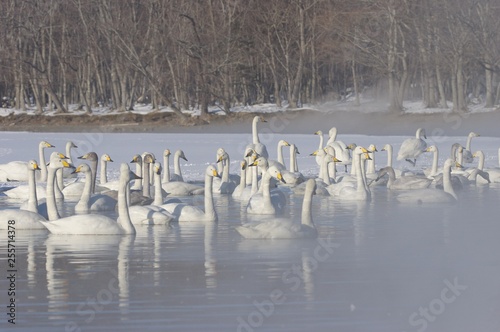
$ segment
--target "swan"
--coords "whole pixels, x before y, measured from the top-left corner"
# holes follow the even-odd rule
[[[478,164],[477,168],[479,171],[483,171],[487,173],[489,178],[485,179],[485,174],[478,172],[481,177],[476,180],[477,183],[484,184],[492,182],[495,183],[500,183],[500,168],[496,168],[484,169],[485,156],[484,155],[483,151],[479,150],[473,154],[473,158],[478,158]],[[499,148],[499,152],[500,154],[500,150]],[[471,176],[468,177],[471,178]]]
[[[479,134],[474,132],[470,132],[467,137],[465,149],[463,151],[463,162],[466,163],[472,163],[473,161],[473,157],[471,148],[471,144],[472,138],[481,136]]]
[[[438,146],[432,145],[425,150],[425,152],[433,152],[433,160],[432,164],[431,169],[426,169],[424,170],[424,174],[428,177],[435,177],[438,173],[438,169],[439,151],[437,147]]]
[[[387,174],[389,176],[389,180],[387,182],[387,188],[391,190],[411,190],[428,188],[431,184],[433,180],[425,177],[415,176],[410,175],[406,176],[402,176],[397,179],[393,168],[389,166],[379,169],[378,178],[374,181],[380,181],[378,180]]]
[[[312,216],[312,197],[316,187],[316,183],[314,179],[309,179],[306,183],[306,189],[303,200],[301,215],[301,223],[299,224],[290,219],[285,219],[281,218],[263,222],[246,224],[236,227],[236,229],[244,238],[253,239],[285,239],[308,238],[316,238],[318,234]]]
[[[80,199],[75,207],[75,213],[80,214],[89,214],[90,212],[109,211],[114,211],[117,204],[117,200],[107,195],[99,194],[91,195],[91,189],[92,173],[89,165],[85,164],[81,164],[73,171],[76,173],[80,173],[84,174],[85,178],[85,185]]]
[[[177,221],[175,217],[159,206],[163,205],[163,196],[162,187],[158,184],[161,184],[161,177],[162,167],[159,162],[155,162],[153,166],[153,176],[155,177],[154,198],[153,205],[139,206],[129,206],[129,213],[131,220],[134,225],[166,225],[173,221]]]
[[[180,163],[180,159],[182,159],[186,161],[188,161],[184,154],[185,153],[181,150],[177,150],[174,155],[174,174],[171,175],[170,181],[177,181],[184,182],[184,181],[181,170]]]
[[[46,218],[39,214],[38,211],[37,199],[35,185],[35,171],[40,170],[39,166],[35,160],[28,161],[26,166],[28,174],[28,179],[30,190],[28,202],[26,209],[6,209],[0,211],[0,229],[9,229],[9,220],[15,220],[15,224],[13,226],[17,229],[45,229],[41,222],[46,220]]]
[[[424,152],[427,147],[427,143],[420,137],[427,139],[424,128],[418,128],[416,132],[416,138],[408,138],[403,141],[398,153],[397,160],[405,160],[415,166],[416,162],[416,158],[422,153]]]
[[[92,174],[92,182],[91,193],[93,194],[97,192],[100,193],[109,190],[108,188],[102,186],[96,185],[96,178],[98,159],[98,155],[94,152],[90,152],[82,156],[76,158],[82,160],[88,160],[89,164]],[[81,196],[85,186],[85,182],[75,182],[65,186],[62,192],[65,198],[69,200],[78,200]]]
[[[141,179],[135,180],[134,179],[134,183],[131,189],[134,190],[141,190],[142,192],[142,159],[141,155],[137,154],[133,156],[131,161],[129,162],[131,163],[136,163],[136,167],[135,174]],[[167,159],[167,163],[165,163],[165,164],[167,168],[167,172],[169,175],[168,166],[168,156]],[[170,152],[168,149],[169,154],[170,156]]]
[[[65,154],[68,158],[68,164],[69,162],[72,166],[74,164],[73,161],[71,154],[71,150],[78,147],[74,142],[70,141],[69,140],[66,144],[65,149]],[[63,171],[63,177],[66,178],[75,178],[77,175],[72,172],[71,169],[67,168],[64,168]]]
[[[444,190],[433,188],[429,188],[404,192],[396,196],[396,198],[399,202],[406,203],[428,204],[429,203],[451,203],[457,201],[457,196],[452,186],[451,181],[451,170],[452,166],[456,162],[450,158],[445,161],[443,168],[443,186]]]
[[[103,215],[91,214],[93,215],[76,215],[64,218],[52,218],[58,215],[57,209],[50,198],[54,193],[48,193],[48,208],[50,221],[41,223],[53,234],[90,235],[94,235],[101,234],[105,235],[122,234],[135,234],[136,230],[130,219],[127,203],[126,194],[130,180],[136,178],[135,174],[131,172],[129,167],[126,163],[122,163],[120,169],[120,179],[121,185],[119,189],[118,202],[118,219],[115,220]],[[69,166],[64,160],[51,160],[48,172],[49,181],[53,181],[55,170],[61,167],[68,167],[63,164],[65,163]]]
[[[279,140],[279,141],[277,145],[277,162],[281,164],[282,166],[286,168],[285,166],[283,154],[283,147],[289,147],[290,145],[291,144],[284,140]],[[294,170],[292,169],[291,169],[292,171]]]
[[[26,172],[27,162],[19,161],[12,161],[8,163],[0,165],[0,182],[17,181],[24,182],[28,181],[28,173]],[[40,174],[37,178],[40,182],[45,182],[47,178],[47,172],[44,151],[45,148],[54,148],[55,146],[45,141],[41,141],[39,144]]]
[[[243,196],[242,195],[246,188],[246,171],[247,165],[248,165],[246,160],[242,160],[240,164],[241,169],[240,176],[240,181],[239,185],[235,188],[231,196],[235,199],[239,199]]]
[[[166,149],[164,153],[165,172],[164,171],[162,182],[160,182],[163,189],[168,196],[179,196],[200,195],[204,194],[204,187],[202,186],[180,181],[170,181],[170,172],[168,168],[169,158],[170,154],[170,150]]]
[[[234,191],[240,179],[238,178],[236,182],[235,179],[230,177],[229,168],[230,162],[230,158],[226,151],[221,148],[219,152],[221,153],[217,161],[217,164],[223,164],[223,172],[221,178],[213,178],[213,189],[214,193],[227,194],[232,194]]]
[[[372,174],[376,173],[375,166],[375,152],[379,152],[378,151],[375,144],[370,144],[367,149],[368,150],[368,154],[370,157],[370,159],[367,159],[366,164],[367,170],[366,168],[366,173],[368,174]]]
[[[107,163],[110,162],[114,162],[108,154],[104,154],[101,156],[100,167],[100,184],[103,185],[108,184],[107,171]]]
[[[367,186],[364,168],[364,162],[362,159],[361,155],[364,155],[365,159],[369,159],[368,150],[361,146],[356,146],[353,151],[352,164],[353,168],[356,168],[355,183],[351,181],[347,180],[347,176],[343,177],[342,181],[327,187],[327,189],[331,195],[336,196],[340,199],[345,200],[358,200],[367,201],[371,199],[371,193]]]
[[[279,214],[283,212],[286,202],[286,198],[284,194],[281,190],[277,189],[271,191],[270,186],[271,178],[276,178],[278,181],[285,182],[281,173],[275,166],[268,166],[266,158],[260,157],[249,166],[260,166],[262,170],[262,179],[261,181],[262,193],[255,193],[250,199],[247,206],[247,213],[254,214]]]
[[[323,133],[320,129],[313,134],[319,136],[319,144],[318,149],[314,152],[316,152],[315,157],[316,163],[319,165],[317,166],[321,166],[323,159],[324,154],[321,153],[321,151],[323,151],[324,138]]]
[[[247,145],[246,149],[250,148],[256,151],[258,155],[263,157],[267,159],[269,156],[266,146],[260,142],[259,136],[258,134],[257,123],[260,122],[268,122],[261,116],[256,116],[253,118],[252,125],[252,143]]]
[[[218,218],[214,206],[212,189],[213,185],[212,179],[215,177],[220,177],[216,169],[213,165],[209,165],[206,170],[205,175],[204,202],[204,211],[198,207],[189,205],[184,203],[169,203],[161,205],[161,207],[177,218],[179,222],[190,221],[212,222],[216,222]]]
[[[295,186],[305,181],[305,179],[302,173],[298,172],[298,170],[294,170],[297,168],[296,155],[298,153],[298,149],[296,148],[295,144],[289,144],[290,148],[290,170],[281,170],[282,175],[284,180],[287,185]]]
[[[347,173],[347,166],[351,164],[352,164],[352,159],[350,154],[350,150],[346,144],[342,141],[340,141],[336,140],[337,136],[337,132],[338,132],[336,127],[332,127],[329,131],[329,138],[326,144],[332,146],[334,149],[335,147],[336,157],[340,159],[342,161],[338,164],[342,164],[345,166],[345,170]]]

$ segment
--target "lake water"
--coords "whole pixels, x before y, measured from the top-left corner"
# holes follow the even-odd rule
[[[180,223],[170,226],[137,226],[137,236],[55,236],[43,231],[16,231],[16,330],[63,331],[307,331],[496,331],[500,329],[500,240],[500,184],[491,184],[486,186],[471,186],[459,192],[459,204],[419,206],[396,203],[392,194],[382,187],[373,188],[371,203],[339,202],[335,198],[315,196],[313,200],[313,217],[319,230],[318,240],[245,240],[235,231],[234,227],[249,219],[241,203],[220,194],[215,199],[219,222],[215,224]],[[208,162],[215,162],[215,150],[222,145],[236,157],[248,135],[128,134],[101,134],[93,137],[80,134],[31,134],[27,139],[21,134],[3,134],[3,162],[26,159],[28,151],[36,156],[36,143],[43,138],[61,148],[67,139],[74,139],[83,151],[85,144],[100,153],[109,153],[115,161],[109,172],[116,177],[120,162],[128,162],[133,154],[147,149],[159,155],[164,148],[183,147],[189,162],[182,164],[186,179],[199,180]],[[300,148],[299,166],[307,176],[318,173],[313,157],[307,155],[317,148],[318,138],[312,135],[289,135],[285,138]],[[7,321],[7,233],[1,232],[0,255],[3,276],[0,280],[2,316],[0,324],[2,330],[11,326]],[[497,166],[497,154],[500,138],[480,137],[473,142],[474,147],[485,151],[487,168]],[[379,149],[386,143],[400,144],[404,137],[347,135],[341,139],[365,145],[375,143]],[[299,221],[302,197],[290,194],[286,215]],[[465,140],[461,137],[448,137],[439,141],[443,163],[452,142]],[[272,137],[268,145],[269,153],[275,157],[275,144],[280,137]],[[0,202],[2,208],[19,205],[3,196]],[[385,165],[385,152],[378,152],[377,168]],[[428,165],[432,157],[426,153],[417,164]],[[237,169],[238,158],[232,158],[232,169]],[[202,204],[202,199],[193,197],[193,204]]]

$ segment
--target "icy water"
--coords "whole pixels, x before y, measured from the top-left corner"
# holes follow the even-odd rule
[[[373,188],[371,203],[340,202],[332,198],[315,196],[313,200],[313,217],[319,230],[318,240],[245,240],[233,228],[249,219],[241,203],[221,195],[215,197],[219,222],[215,224],[180,223],[170,227],[158,226],[137,227],[137,236],[55,236],[43,231],[16,231],[16,330],[63,331],[308,331],[498,331],[500,327],[500,240],[500,184],[492,184],[485,186],[471,186],[459,192],[459,204],[419,206],[396,203],[392,194],[382,187]],[[89,136],[74,134],[3,134],[3,162],[24,159],[28,151],[36,156],[36,145],[40,139],[45,139],[59,147],[71,138],[84,150],[84,144],[101,153],[108,152],[116,162],[109,171],[116,176],[120,162],[128,162],[134,153],[148,150],[160,155],[164,148],[183,148],[189,161],[182,164],[185,178],[199,180],[207,163],[215,161],[215,150],[222,145],[235,157],[249,135],[152,135],[138,134]],[[318,138],[312,135],[288,135],[285,139],[297,144],[301,152],[298,164],[306,175],[317,174],[314,158],[307,155],[317,147]],[[1,274],[1,330],[11,326],[7,321],[7,234],[1,233],[0,244]],[[404,137],[347,135],[338,139],[365,145],[376,143],[379,150],[384,143],[393,143],[395,151]],[[473,141],[474,148],[485,150],[487,167],[498,166],[497,155],[500,139],[481,137]],[[289,195],[289,205],[285,215],[299,221],[302,196]],[[464,137],[450,137],[439,141],[441,163],[449,153],[449,146],[456,141],[464,141]],[[17,203],[0,196],[0,207],[14,207]],[[376,153],[377,168],[385,165],[385,152]],[[276,136],[267,144],[270,155],[275,157]],[[419,163],[429,165],[431,154],[422,157]],[[230,160],[236,170],[239,158]],[[202,204],[202,199],[191,198],[195,204]]]

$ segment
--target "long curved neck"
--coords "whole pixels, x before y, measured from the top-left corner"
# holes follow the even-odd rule
[[[479,154],[478,152],[479,156],[478,166],[477,168],[482,171],[484,168],[484,164],[485,160],[484,153],[480,152]]]
[[[129,195],[129,191],[130,189],[128,183],[122,179],[120,179],[118,194],[118,202],[117,200],[118,208],[118,216],[119,214],[118,221],[123,229],[125,234],[135,234],[136,232],[135,228],[132,223],[130,218],[127,201],[127,195]]]
[[[451,181],[451,168],[450,166],[446,166],[443,170],[443,187],[444,191],[448,193],[454,197],[456,200],[457,198],[457,196],[453,188]]]
[[[242,169],[240,173],[240,191],[243,191],[246,186],[246,169]]]
[[[85,172],[85,182],[83,191],[79,201],[77,204],[78,207],[80,212],[84,212],[88,213],[89,209],[89,201],[92,194],[91,192],[92,182],[92,176],[91,172]]]
[[[135,172],[138,177],[142,178],[142,162],[137,162],[136,165],[136,170]],[[134,181],[133,189],[136,190],[142,190],[142,181],[139,179],[135,180]]]
[[[204,202],[205,212],[205,216],[207,217],[211,217],[211,219],[216,220],[217,220],[217,216],[215,211],[213,199],[213,192],[212,194],[213,186],[213,179],[210,175],[206,174],[205,177]]]
[[[302,207],[301,220],[301,224],[309,226],[314,227],[314,223],[312,217],[312,202],[313,190],[307,190],[304,195]]]
[[[357,174],[358,166],[357,168],[358,162],[358,161],[360,158],[357,154],[353,154],[352,159],[352,163],[353,167],[351,167],[351,174],[352,176],[356,176]]]
[[[263,174],[261,182],[262,187],[263,203],[265,207],[269,208],[273,208],[271,200],[270,187],[271,176],[266,172],[263,172]]]
[[[278,162],[284,165],[284,161],[282,148],[283,146],[279,143],[278,142],[277,149],[277,154]]]
[[[55,195],[54,188],[55,180],[55,176],[57,169],[55,168],[48,168],[47,176],[46,195],[47,212],[49,220],[50,221],[56,220],[60,218],[57,208]]]
[[[386,148],[387,154],[387,166],[388,166],[392,167],[393,163],[393,149],[391,145],[390,145]]]
[[[368,189],[368,188],[366,176],[365,162],[362,160],[364,159],[359,156],[361,169],[361,173],[360,173],[363,184],[363,186],[366,192]]]
[[[63,189],[64,189],[63,169],[59,169],[56,173],[57,184],[57,188],[59,191]],[[56,197],[58,198],[57,195]]]
[[[222,182],[229,182],[229,167],[230,161],[229,156],[227,156],[227,160],[225,160],[225,165],[224,163],[222,178]]]
[[[357,155],[355,155],[356,159],[356,163],[355,165],[356,171],[357,189],[357,193],[360,194],[364,194],[366,189],[365,189],[363,163],[361,156]]]
[[[178,154],[176,154],[174,158],[174,173],[180,177],[182,181],[182,179],[183,179],[181,170],[180,165],[180,158]]]
[[[257,144],[260,143],[257,127],[258,119],[254,119],[252,125],[252,132],[253,144]]]
[[[143,173],[143,195],[147,197],[150,197],[150,187],[149,174],[150,176],[149,169],[149,164],[147,163],[143,163],[144,168]]]
[[[38,205],[36,189],[35,173],[34,170],[29,170],[28,177],[29,194],[28,201],[28,206],[27,210],[36,213],[38,213]]]
[[[416,131],[416,138],[419,139],[421,138],[422,131],[423,130],[419,129]]]
[[[375,173],[375,152],[368,153],[370,154],[371,160],[367,160],[367,172],[368,174],[372,174]]]
[[[433,176],[437,174],[438,172],[438,167],[439,153],[437,149],[436,149],[433,154],[433,161],[431,170],[431,174],[429,175]]]
[[[323,149],[324,141],[324,137],[322,133],[320,134],[319,135],[319,143],[318,150],[319,150]]]
[[[67,144],[66,147],[66,156],[69,158],[68,161],[70,164],[74,164],[73,163],[71,155],[71,144]]]
[[[39,154],[40,164],[41,174],[40,181],[44,182],[47,181],[47,175],[48,177],[46,162],[44,154],[44,148],[41,144],[39,147]]]
[[[298,168],[297,164],[295,147],[292,143],[290,146],[290,159],[289,170],[292,172],[298,172]]]
[[[161,174],[159,174],[156,172],[154,172],[155,181],[155,185],[154,200],[153,205],[162,205],[163,203],[162,191],[161,180]]]
[[[165,183],[171,182],[170,181],[170,176],[169,161],[169,157],[168,155],[164,155],[163,161],[164,163],[163,174],[163,178],[162,182]]]
[[[258,170],[257,166],[253,166],[252,169],[252,176],[251,193],[252,195],[258,192]]]
[[[325,155],[322,160],[322,162],[320,168],[320,177],[323,181],[325,184],[330,185],[331,183],[330,178],[328,172],[328,163],[329,156],[327,155]]]
[[[107,162],[103,159],[101,159],[100,172],[100,183],[102,184],[106,184],[107,182]]]
[[[90,162],[90,166],[92,173],[92,193],[95,193],[96,178],[97,170],[97,165],[98,161],[92,161]]]
[[[468,135],[466,142],[466,149],[470,151],[471,151],[471,147],[472,135]]]
[[[463,163],[463,150],[459,150],[458,153],[457,162],[462,165]]]

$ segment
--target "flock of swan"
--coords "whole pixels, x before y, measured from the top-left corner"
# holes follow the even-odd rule
[[[316,238],[318,233],[313,216],[313,195],[331,196],[338,201],[370,201],[376,187],[396,192],[392,197],[399,202],[419,204],[456,202],[459,198],[456,192],[473,183],[482,184],[500,181],[500,167],[485,169],[484,152],[471,150],[471,140],[479,135],[473,132],[468,135],[465,147],[458,143],[452,145],[450,157],[439,168],[439,152],[436,145],[427,146],[425,129],[419,128],[414,137],[403,141],[396,158],[415,166],[420,155],[428,152],[433,154],[433,162],[429,168],[414,171],[400,170],[393,167],[393,146],[387,143],[381,150],[387,152],[387,165],[377,171],[375,165],[376,146],[372,144],[366,147],[345,143],[337,139],[337,128],[332,128],[325,143],[323,131],[314,132],[319,136],[319,148],[312,153],[318,167],[318,176],[308,178],[299,171],[297,164],[298,146],[281,139],[277,145],[277,159],[272,159],[265,144],[259,140],[258,122],[265,122],[264,118],[255,115],[252,124],[252,143],[247,146],[239,162],[240,174],[230,174],[230,156],[223,147],[216,151],[215,165],[209,164],[206,168],[203,184],[185,182],[181,172],[180,159],[187,160],[183,150],[174,152],[174,172],[170,173],[170,149],[164,150],[160,161],[151,151],[133,155],[128,163],[121,163],[118,181],[108,181],[107,165],[114,160],[106,153],[99,158],[97,153],[91,152],[79,157],[77,167],[70,154],[77,146],[72,142],[67,142],[65,154],[54,150],[46,161],[45,150],[56,148],[45,140],[39,143],[39,163],[32,159],[27,162],[15,161],[0,165],[0,182],[28,182],[3,192],[6,196],[19,201],[20,208],[0,210],[0,229],[7,229],[7,220],[15,219],[17,229],[45,229],[54,234],[134,234],[140,225],[168,225],[174,222],[217,222],[218,218],[213,195],[230,195],[234,201],[240,201],[246,214],[253,215],[250,221],[234,228],[245,238],[257,239],[300,238]],[[303,196],[300,222],[283,216],[290,193]],[[190,204],[183,198],[194,195],[204,195],[203,207]],[[283,155],[285,147],[290,150],[290,161],[287,168]],[[464,165],[474,163],[477,158],[478,164],[465,169]],[[129,164],[135,164],[135,171],[131,171]],[[109,218],[115,211],[118,219]],[[98,166],[100,174],[97,182]]]

